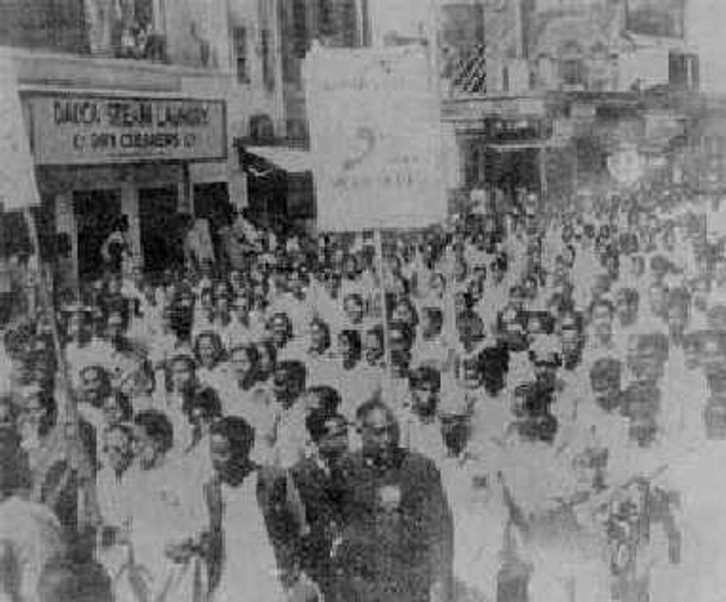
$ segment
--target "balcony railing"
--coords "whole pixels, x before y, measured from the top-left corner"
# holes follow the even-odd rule
[[[450,92],[452,96],[463,95],[482,95],[487,93],[487,70],[486,49],[484,45],[478,45],[470,48],[460,48],[453,52],[447,60],[444,70],[444,74],[450,82]]]

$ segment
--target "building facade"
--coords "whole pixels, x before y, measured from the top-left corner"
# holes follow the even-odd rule
[[[0,56],[13,67],[42,202],[44,240],[63,241],[56,257],[63,287],[71,289],[99,274],[101,244],[123,215],[128,221],[133,252],[148,272],[158,273],[182,260],[180,241],[189,216],[205,217],[214,223],[228,220],[235,205],[244,206],[247,201],[246,178],[238,163],[233,139],[247,134],[261,120],[282,128],[284,121],[276,20],[266,1],[164,0],[87,0],[67,3],[48,0],[1,0],[0,5]]]
[[[607,163],[625,147],[635,147],[644,163],[660,170],[664,155],[674,154],[673,141],[681,141],[689,118],[670,100],[698,88],[698,60],[686,33],[687,17],[685,0],[654,2],[646,0],[542,0],[442,2],[439,41],[444,121],[454,125],[461,159],[459,185],[464,192],[484,188],[492,197],[516,198],[518,187],[541,192],[542,198],[559,199],[572,196],[579,190],[595,192],[615,186]]]

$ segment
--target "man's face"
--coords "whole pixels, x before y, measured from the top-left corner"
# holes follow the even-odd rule
[[[232,458],[232,447],[229,441],[224,435],[214,433],[210,438],[210,456],[213,468],[218,474],[223,475],[228,471]]]
[[[112,469],[117,472],[122,472],[128,468],[133,458],[131,441],[124,431],[117,428],[106,432],[104,448],[108,461]]]
[[[134,457],[136,458],[142,470],[149,470],[154,467],[161,454],[160,446],[146,431],[143,427],[137,427],[135,430],[133,450]]]
[[[213,295],[209,292],[202,295],[200,299],[200,303],[202,308],[207,312],[212,312],[214,308],[214,304]],[[182,305],[188,304],[189,299],[187,295],[181,298]]]
[[[616,311],[619,321],[623,324],[629,324],[631,321],[631,306],[625,293],[622,291],[618,293],[616,300]]]
[[[345,300],[345,312],[348,318],[353,324],[357,324],[361,322],[363,318],[363,308],[359,301],[356,298],[350,297]]]
[[[273,385],[273,389],[276,399],[286,407],[290,407],[295,402],[297,398],[302,392],[302,388],[297,381],[291,370],[283,366],[284,367],[277,367],[274,374]]]
[[[94,368],[92,368],[84,371],[81,376],[81,392],[85,402],[93,404],[99,401],[102,387],[102,379],[99,370]]]
[[[338,338],[338,351],[340,355],[343,359],[349,360],[353,358],[353,348],[347,335],[341,334]]]
[[[351,257],[346,258],[343,266],[343,270],[344,274],[350,278],[353,278],[356,274],[356,261]]]
[[[209,428],[214,419],[214,417],[204,408],[197,405],[191,408],[189,420],[196,432],[202,436],[208,433]]]
[[[612,377],[602,377],[600,378],[593,378],[591,381],[591,386],[596,400],[607,408],[619,396],[620,390],[620,386],[619,379]]]
[[[413,315],[411,308],[408,303],[402,302],[397,305],[394,312],[394,319],[403,322],[407,324],[413,324],[414,320]]]
[[[326,339],[326,334],[323,327],[320,324],[314,323],[311,328],[311,345],[313,349],[320,351],[324,350]]]
[[[536,380],[547,388],[553,387],[556,381],[557,367],[549,363],[541,361],[537,361],[534,365],[534,371]]]
[[[544,330],[540,318],[533,317],[528,320],[527,325],[527,332],[529,340],[531,341],[535,340],[538,336],[543,334]]]
[[[214,366],[216,362],[216,349],[210,337],[201,337],[198,343],[198,348],[201,365],[207,368],[210,368]]]
[[[246,351],[244,350],[237,350],[230,359],[231,368],[237,380],[242,380],[248,376],[252,369],[252,364]]]
[[[604,339],[610,338],[612,334],[612,317],[608,308],[602,305],[596,305],[593,311],[592,322],[594,331],[597,336]]]
[[[273,340],[278,346],[283,345],[287,343],[288,337],[288,331],[287,324],[284,319],[278,318],[273,321],[272,328],[272,336]]]
[[[435,387],[430,383],[419,383],[416,387],[412,388],[411,392],[414,412],[420,416],[428,417],[434,414],[438,404],[439,398],[439,394]]]
[[[375,409],[366,416],[361,427],[361,433],[363,453],[369,457],[379,458],[384,457],[390,453],[395,445],[394,426],[382,409]]]
[[[325,432],[321,437],[317,445],[319,452],[323,457],[332,458],[337,458],[343,455],[348,449],[348,431],[346,421],[341,417],[336,417],[328,420],[325,425]]]
[[[24,438],[37,436],[45,411],[41,402],[38,392],[33,392],[23,398],[23,405],[19,420],[20,431]],[[10,404],[4,402],[0,404],[0,427],[4,428],[13,426],[13,419]]]
[[[240,323],[244,323],[248,320],[249,312],[249,306],[246,298],[242,297],[236,299],[234,303],[233,310],[235,316]]]
[[[217,297],[215,310],[221,314],[224,314],[228,312],[230,308],[229,300],[226,294]]]
[[[171,379],[173,390],[178,392],[186,390],[193,385],[193,373],[188,361],[184,360],[177,360],[172,363],[171,370]]]
[[[111,395],[103,401],[102,411],[108,424],[114,424],[123,420],[123,411],[120,404],[115,395]]]
[[[370,333],[366,335],[365,342],[365,353],[366,359],[369,363],[373,363],[379,360],[383,355],[383,350],[380,338],[376,335]]]

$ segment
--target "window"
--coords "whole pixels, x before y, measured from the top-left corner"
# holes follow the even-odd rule
[[[292,36],[294,47],[294,53],[297,58],[303,59],[308,51],[310,41],[308,32],[307,13],[305,2],[304,0],[293,0],[292,9]]]
[[[274,59],[272,51],[271,32],[269,29],[262,29],[260,33],[260,37],[262,57],[262,65],[264,85],[268,92],[273,92],[275,88],[275,78]]]
[[[346,47],[355,47],[359,45],[357,8],[354,0],[339,0],[336,6],[336,22],[338,31],[339,45]]]
[[[235,27],[233,30],[233,41],[234,57],[236,68],[237,79],[238,83],[246,84],[250,82],[247,60],[247,29],[244,27]]]
[[[568,86],[575,86],[582,85],[584,81],[583,70],[583,63],[581,59],[577,58],[566,58],[561,61],[560,66],[560,78],[563,85]]]
[[[277,3],[280,23],[280,33],[282,57],[282,78],[285,83],[299,88],[302,83],[301,59],[305,57],[309,41],[307,15],[305,0],[289,0]]]
[[[318,29],[321,36],[325,37],[333,35],[335,30],[334,18],[332,2],[331,0],[318,0],[318,4],[317,8],[318,12]]]
[[[633,33],[650,36],[682,38],[684,34],[685,10],[685,0],[627,0],[626,5],[626,29]]]
[[[88,37],[87,30],[92,28],[93,13],[84,9],[83,0],[0,0],[0,45],[44,49],[74,53],[88,53]]]

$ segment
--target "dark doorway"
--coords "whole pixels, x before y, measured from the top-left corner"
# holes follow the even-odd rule
[[[117,189],[103,190],[77,191],[73,193],[74,212],[76,217],[78,242],[78,269],[81,282],[87,282],[101,276],[103,272],[103,260],[101,256],[102,245],[111,233],[122,213],[121,208],[121,192]]]
[[[193,186],[194,202],[194,214],[196,218],[208,219],[212,241],[217,259],[222,256],[221,241],[219,235],[220,229],[232,223],[233,219],[233,207],[229,201],[228,185],[224,182],[214,183],[197,184]]]
[[[540,150],[536,148],[519,149],[491,148],[486,151],[485,178],[487,185],[500,190],[509,203],[513,202],[516,197],[516,190],[522,188],[539,194],[541,190],[539,156]]]
[[[178,212],[178,191],[175,186],[161,188],[145,189],[139,189],[138,194],[141,244],[144,258],[144,267],[147,274],[154,276],[159,276],[167,269],[179,269],[184,265],[183,242],[183,222],[184,216]]]

